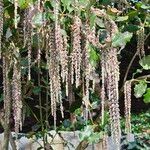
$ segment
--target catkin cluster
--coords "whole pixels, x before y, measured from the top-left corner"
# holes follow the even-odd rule
[[[119,77],[119,63],[117,59],[117,49],[112,47],[111,44],[112,37],[118,32],[118,30],[117,26],[113,20],[103,11],[99,10],[100,9],[91,8],[91,12],[104,19],[104,22],[107,33],[107,37],[105,40],[106,44],[98,46],[102,49],[101,55],[101,59],[102,85],[101,95],[102,109],[101,113],[102,115],[102,125],[104,122],[104,107],[105,99],[108,98],[109,109],[110,121],[111,129],[111,133],[112,139],[115,145],[116,145],[116,149],[120,149],[121,127],[120,129],[120,116],[118,99],[119,97],[118,87]]]
[[[60,60],[61,70],[61,74],[62,82],[66,83],[68,80],[68,59],[67,44],[67,37],[68,36],[62,35],[62,33],[61,29],[60,24],[56,24],[58,25],[55,27],[55,36],[56,48],[58,51]],[[67,88],[66,86],[66,95],[68,95]]]
[[[54,118],[54,122],[56,127],[56,114],[57,104],[59,101],[62,115],[63,118],[63,109],[62,102],[61,89],[60,72],[60,64],[59,59],[60,61],[60,56],[59,49],[56,49],[56,45],[59,44],[55,42],[59,40],[58,39],[55,41],[58,35],[55,35],[55,28],[53,24],[49,31],[49,38],[48,55],[48,59],[47,57],[49,74],[50,90],[51,107],[51,112]]]
[[[97,37],[96,28],[96,24],[91,28],[87,20],[83,30],[83,25],[81,19],[78,15],[73,16],[73,23],[71,27],[72,36],[71,39],[68,39],[67,35],[63,34],[59,17],[59,0],[56,3],[54,10],[54,20],[50,23],[46,21],[47,27],[42,26],[43,30],[38,30],[44,32],[46,39],[45,43],[46,55],[49,78],[50,97],[51,103],[51,113],[54,118],[54,125],[56,129],[56,114],[58,103],[59,103],[61,112],[63,118],[64,116],[63,111],[61,81],[65,83],[66,89],[66,94],[68,97],[68,72],[71,71],[71,82],[76,85],[76,89],[81,83],[81,74],[83,78],[83,87],[84,85],[83,96],[84,94],[83,101],[85,102],[86,110],[87,111],[90,104],[89,98],[89,94],[90,80],[93,80],[93,84],[96,79],[91,79],[91,74],[95,72],[94,68],[90,63],[90,47],[91,45],[98,49],[101,53],[101,75],[102,79],[101,98],[102,110],[101,108],[102,120],[102,124],[104,124],[104,110],[105,100],[108,98],[111,129],[111,134],[113,140],[118,147],[115,149],[119,149],[120,143],[121,134],[120,125],[120,117],[118,100],[119,96],[118,93],[119,71],[119,63],[117,59],[117,49],[112,47],[111,44],[112,37],[118,32],[118,28],[114,22],[105,12],[95,8],[91,8],[91,13],[94,13],[97,17],[101,17],[104,21],[107,34],[107,39],[105,39],[106,44],[102,45],[99,41],[99,37]],[[21,122],[22,105],[21,96],[21,70],[20,63],[16,59],[13,66],[12,89],[12,95],[14,115],[15,125],[15,131],[18,133],[22,125]],[[31,80],[31,68],[32,46],[33,28],[32,23],[32,19],[35,14],[36,10],[29,8],[25,10],[24,17],[24,25],[23,29],[24,33],[24,47],[26,47],[28,51],[28,79]],[[131,85],[127,82],[125,85],[125,100],[126,128],[130,133],[130,109]],[[8,75],[6,74],[8,67],[6,65],[4,60],[3,68],[4,97],[5,101],[10,100],[10,96],[9,94],[10,90],[7,84],[9,85],[8,80]],[[143,42],[144,37],[144,33],[143,29],[138,32],[138,49],[143,53],[144,46]],[[3,18],[2,13],[3,11],[2,0],[0,0],[0,50],[1,48],[1,38],[3,26]],[[15,28],[17,28],[17,14],[18,0],[14,0],[14,6]],[[68,40],[72,41],[71,42],[70,46],[72,49],[70,56],[68,56]],[[41,49],[38,44],[38,51],[37,60],[40,61],[41,57]],[[40,9],[42,1],[38,0],[38,10]],[[40,43],[40,33],[38,33],[38,43]],[[107,147],[107,136],[104,142]],[[82,42],[84,39],[84,44],[82,48]],[[70,57],[71,63],[69,64],[69,59]],[[82,63],[84,64],[82,69]],[[67,69],[71,67],[71,70]],[[82,33],[84,36],[82,37]]]
[[[118,94],[118,90],[119,72],[119,63],[117,59],[117,51],[115,48],[111,48],[107,50],[107,55],[103,54],[101,60],[102,58],[102,89],[101,96],[103,104],[105,99],[105,95],[107,94],[109,106],[110,121],[111,127],[111,135],[114,142],[115,145],[116,143],[116,148],[119,149],[120,145],[121,132],[120,125],[120,118],[119,107],[118,98],[119,98]],[[105,90],[105,85],[106,87],[106,93]],[[103,106],[103,110],[104,112],[104,106]],[[102,114],[104,113],[103,111],[102,113]]]

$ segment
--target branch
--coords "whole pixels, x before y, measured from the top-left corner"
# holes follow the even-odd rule
[[[140,50],[137,50],[133,57],[132,58],[127,69],[126,73],[124,77],[123,84],[124,86],[124,82],[125,83],[130,69],[137,55],[139,54]],[[146,41],[148,38],[150,34],[150,32],[149,32],[144,41]]]
[[[138,80],[146,79],[150,80],[150,74],[148,75],[140,76],[140,77],[133,79],[127,80],[132,82],[131,83],[133,86],[134,83],[140,81]],[[124,87],[124,83],[120,90],[120,98],[123,93]]]

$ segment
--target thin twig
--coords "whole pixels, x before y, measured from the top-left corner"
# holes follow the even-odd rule
[[[136,57],[139,53],[140,49],[139,51],[138,49],[132,58],[127,69],[126,73],[124,77],[123,84],[124,86],[124,82],[125,83],[130,69]],[[150,34],[150,32],[146,37],[144,41],[146,41],[148,38]]]
[[[139,53],[139,51],[138,49],[132,58],[129,64],[126,72],[124,77],[123,84],[124,86],[124,82],[125,83],[130,69],[136,57]]]
[[[138,80],[146,79],[150,79],[150,74],[148,75],[140,76],[140,77],[133,79],[127,80],[130,81],[132,82],[132,85],[136,82],[140,81]],[[120,98],[123,93],[124,86],[122,86],[120,90]]]

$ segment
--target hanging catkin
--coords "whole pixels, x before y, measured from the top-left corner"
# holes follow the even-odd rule
[[[49,52],[48,56],[49,54],[48,63],[49,77],[50,87],[50,91],[51,107],[51,111],[52,115],[54,118],[54,126],[56,126],[56,101],[57,103],[56,94],[56,86],[55,88],[56,80],[56,75],[55,75],[57,72],[57,68],[55,62],[55,60],[57,56],[57,54],[55,50],[55,40],[54,27],[53,27],[50,32],[49,35]]]
[[[104,50],[101,55],[101,75],[102,81],[101,96],[101,111],[102,125],[104,124],[104,111],[105,105],[106,95],[105,88],[106,82],[105,84],[106,74],[106,60],[105,59],[107,54]]]
[[[124,86],[124,96],[125,110],[125,133],[129,134],[130,132],[131,134],[131,113],[130,115],[131,111],[131,81],[126,81],[125,85]]]
[[[0,0],[0,60],[1,58],[1,50],[2,42],[3,28],[3,0]]]
[[[40,10],[41,4],[41,0],[38,0],[37,4],[38,6],[39,11]]]
[[[102,149],[104,150],[108,150],[108,143],[109,145],[108,140],[108,135],[105,133],[104,133],[102,141]]]
[[[110,48],[109,50],[108,48],[106,59],[105,58],[106,64],[106,70],[107,76],[106,74],[107,92],[109,104],[110,123],[111,125],[111,133],[112,139],[115,145],[117,150],[120,148],[120,140],[121,136],[120,121],[119,105],[118,102],[118,90],[119,72],[119,63],[117,59],[117,50],[114,48]]]
[[[62,62],[61,64],[62,60],[60,60],[65,58],[61,58],[64,56],[61,56],[61,51],[62,53],[64,49],[63,48],[63,40],[61,30],[60,24],[58,20],[60,19],[58,19],[59,13],[59,0],[56,3],[54,10],[55,22],[55,28],[54,26],[55,31],[54,35],[55,41],[55,50],[57,54],[55,59],[56,63],[57,67],[56,65],[57,70],[56,71],[56,79],[57,77],[56,83],[57,81],[56,86],[57,84],[56,89],[56,99],[58,103],[59,101],[61,113],[62,117],[64,117],[63,110],[62,100],[61,91],[61,85],[60,70],[60,63],[62,67]]]
[[[21,89],[21,71],[20,62],[19,64],[18,60],[15,59],[14,61],[13,70],[12,85],[12,92],[13,108],[13,112],[15,123],[15,132],[18,133],[20,128],[21,130],[22,128],[22,104]]]
[[[28,80],[31,80],[31,56],[32,48],[31,44],[32,44],[30,37],[28,40],[28,57],[27,55],[28,59]]]
[[[85,56],[85,66],[86,64],[85,69],[85,92],[86,90],[85,94],[86,100],[89,101],[89,84],[90,80],[91,66],[89,60],[89,44],[88,40],[86,40],[85,47],[85,53],[86,51]]]
[[[145,37],[144,31],[144,27],[141,27],[141,29],[137,31],[137,50],[141,56],[144,56],[145,55],[144,46],[144,35]]]
[[[73,85],[74,81],[74,75],[75,77],[75,84],[77,88],[80,84],[80,77],[81,61],[82,56],[81,51],[81,27],[82,23],[80,18],[77,16],[75,16],[73,20],[74,22],[72,26],[72,44],[73,50],[71,54],[71,70],[72,82]]]
[[[49,76],[50,91],[51,107],[51,111],[52,115],[54,118],[54,125],[56,129],[56,112],[57,104],[59,101],[61,109],[62,113],[62,117],[63,115],[62,99],[61,92],[61,85],[59,71],[60,73],[59,60],[59,54],[57,48],[56,50],[55,37],[55,28],[53,24],[52,26],[49,30],[49,42],[47,58],[48,63],[46,64],[48,64]]]
[[[82,81],[83,79],[83,103],[85,107],[85,112],[83,114],[85,120],[87,123],[88,118],[89,102],[89,88],[90,76],[91,68],[89,60],[89,42],[87,37],[88,33],[88,27],[89,27],[87,23],[85,23],[85,25],[83,29],[82,30],[82,44],[81,42],[82,46],[82,65],[83,77]]]
[[[100,45],[99,38],[97,38],[96,33],[96,26],[95,23],[93,27],[90,27],[88,24],[86,28],[87,28],[87,38],[88,40],[94,47],[99,48],[101,49],[103,46],[101,43]]]
[[[31,16],[32,9],[31,8],[27,8],[29,9],[25,10],[25,12],[24,16],[25,14],[24,18],[25,16],[24,23],[24,46],[26,46],[28,51],[28,57],[27,55],[28,61],[28,80],[31,80],[31,60],[32,56],[31,58],[32,48],[32,34],[33,30],[32,32],[33,28],[32,30],[31,19],[32,19]]]
[[[115,23],[105,12],[100,10],[101,9],[96,9],[92,7],[91,10],[94,14],[104,19],[105,23],[106,31],[107,29],[107,34],[106,45],[102,45],[99,46],[103,48],[102,50],[106,52],[106,55],[101,54],[104,58],[101,60],[106,62],[102,62],[102,81],[102,90],[101,96],[103,100],[102,105],[103,108],[102,112],[104,109],[104,102],[105,94],[104,89],[105,91],[105,84],[106,86],[106,91],[109,103],[109,112],[110,116],[111,132],[112,140],[116,146],[116,150],[119,150],[120,148],[121,129],[120,126],[120,117],[119,108],[118,97],[119,99],[118,92],[119,73],[119,63],[117,59],[117,49],[110,46],[111,40],[112,38],[118,31],[117,25]],[[105,46],[105,50],[104,47],[104,46]]]
[[[96,36],[96,28],[94,23],[94,25],[91,29],[90,27],[87,23],[86,27],[87,33],[87,37],[89,41],[93,46],[97,47]]]
[[[60,25],[57,21],[57,24],[55,26],[55,38],[56,48],[59,54],[60,59],[61,71],[62,82],[66,82],[64,81],[68,78],[66,78],[68,75],[68,63],[67,48],[67,37],[63,35],[62,36]]]
[[[93,92],[95,88],[95,83],[97,82],[95,76],[96,78],[95,74],[96,75],[95,71],[95,67],[93,66],[92,65],[89,60],[90,54],[90,44],[91,44],[96,47],[99,48],[100,45],[97,36],[96,38],[96,33],[95,24],[92,28],[91,30],[90,27],[89,22],[87,22],[85,26],[85,38],[84,36],[85,40],[85,55],[84,53],[85,60],[83,59],[84,62],[82,63],[85,63],[85,74],[87,74],[86,77],[90,78],[87,80],[92,80],[92,84],[93,82],[92,86]],[[86,83],[90,84],[88,83],[87,81]],[[82,40],[83,42],[83,39]]]
[[[67,52],[68,47],[68,43],[67,36],[64,35],[63,38],[63,50],[60,55],[61,55],[61,75],[62,79],[66,84],[65,83],[66,89],[66,96],[68,96],[68,50]]]
[[[3,57],[3,89],[4,105],[4,120],[5,124],[4,129],[4,148],[2,149],[8,149],[9,139],[10,126],[10,122],[11,110],[10,112],[11,106],[11,83],[8,75],[10,70],[9,69],[9,59],[7,57]]]
[[[28,30],[27,32],[28,24],[28,9],[26,10],[24,10],[23,19],[23,40],[24,48],[26,46],[28,37]]]
[[[18,17],[17,19],[18,15],[17,17],[18,13],[17,15],[18,4],[18,0],[14,0],[14,20],[15,28],[17,28],[17,23],[18,19],[17,21]]]
[[[38,65],[40,68],[41,56],[41,52],[40,39],[40,33],[37,32],[37,35],[38,45],[37,58]]]

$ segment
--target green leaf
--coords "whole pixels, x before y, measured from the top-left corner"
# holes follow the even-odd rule
[[[102,133],[100,132],[94,132],[93,134],[92,132],[92,136],[91,134],[88,139],[89,143],[95,143],[99,142],[99,141],[102,137]]]
[[[39,12],[33,17],[32,21],[32,25],[35,27],[39,27],[42,26],[45,20],[45,13],[41,12]]]
[[[61,0],[61,1],[63,5],[65,10],[67,9],[69,12],[69,13],[73,11],[73,8],[71,6],[72,1],[70,0]]]
[[[41,92],[41,87],[36,87],[34,88],[33,89],[33,93],[36,95],[40,94],[38,93]]]
[[[62,3],[64,7],[67,7],[71,5],[71,1],[69,0],[61,0]]]
[[[136,19],[135,18],[137,15],[138,17],[138,11],[137,10],[133,10],[128,13],[129,19],[130,20]]]
[[[7,41],[12,35],[12,32],[10,28],[8,28],[6,32],[6,37]]]
[[[70,127],[71,125],[71,121],[69,119],[65,119],[63,122],[63,126],[66,128]]]
[[[93,132],[93,126],[91,125],[89,125],[85,127],[84,130],[85,131],[80,132],[79,137],[81,141],[85,140],[89,138]]]
[[[128,20],[128,16],[120,16],[116,18],[116,22],[120,22]]]
[[[131,24],[126,24],[128,25],[124,25],[123,30],[123,31],[134,32],[135,32],[140,29],[140,26]]]
[[[125,46],[127,42],[129,42],[132,37],[133,34],[129,32],[125,32],[123,33],[119,32],[116,34],[115,35],[112,39],[112,46],[115,47],[120,47]]]
[[[3,94],[1,94],[0,97],[0,102],[4,101],[3,100]]]
[[[148,55],[144,57],[139,61],[139,64],[144,68],[142,69],[149,70],[150,68],[150,55]]]
[[[141,7],[143,9],[150,9],[150,6],[149,6],[142,4]]]
[[[97,53],[92,47],[91,45],[90,47],[90,59],[89,57],[90,61],[90,64],[91,62],[92,66],[96,66],[97,63],[99,59],[99,55]]]
[[[137,69],[133,74],[132,78],[135,78],[133,77],[139,73],[142,73],[143,70],[141,69]]]
[[[93,27],[95,22],[96,16],[97,15],[93,14],[90,16],[90,27],[92,28]]]
[[[144,102],[146,103],[150,103],[150,88],[147,88],[146,93],[144,95]]]
[[[97,25],[101,28],[104,28],[105,26],[103,20],[100,18],[96,17],[96,21],[95,19]]]
[[[23,9],[27,8],[32,1],[30,0],[19,0],[18,3],[19,7],[22,9]]]
[[[146,82],[144,80],[140,80],[142,81],[139,81],[139,83],[135,85],[134,90],[134,95],[137,99],[138,98],[142,97],[145,92],[146,92],[147,86]]]

